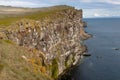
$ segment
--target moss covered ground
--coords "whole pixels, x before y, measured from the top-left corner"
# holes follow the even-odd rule
[[[27,62],[23,57],[23,56],[28,57],[30,57],[30,52],[28,52],[25,48],[17,46],[15,43],[7,40],[0,40],[0,80],[49,80],[51,79],[42,74],[38,72],[39,73],[35,73],[30,63]]]
[[[71,7],[67,6],[63,5],[64,6],[56,6],[49,8],[47,8],[43,9],[45,8],[41,9],[43,8],[37,9],[38,10],[34,12],[33,13],[34,9],[31,9],[31,12],[25,14],[21,14],[17,15],[17,13],[15,14],[14,12],[14,15],[9,14],[3,15],[5,14],[0,14],[0,26],[7,26],[15,22],[16,21],[18,21],[24,18],[24,19],[28,19],[39,20],[46,17],[47,16],[51,16],[53,13],[55,16],[55,13],[60,12],[62,10],[64,10],[69,8]]]

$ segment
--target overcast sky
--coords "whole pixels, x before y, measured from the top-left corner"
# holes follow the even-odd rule
[[[14,6],[23,7],[43,7],[57,5],[66,5],[75,6],[73,7],[80,9],[78,8],[82,8],[84,12],[84,16],[85,18],[92,17],[111,17],[120,16],[120,0],[0,0],[0,5]]]

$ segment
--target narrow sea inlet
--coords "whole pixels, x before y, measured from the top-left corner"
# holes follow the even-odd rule
[[[88,53],[92,55],[93,56],[87,57],[85,57],[82,63],[76,68],[72,71],[72,80],[120,80],[120,18],[96,18],[92,19],[84,19],[84,21],[86,21],[88,25],[88,27],[86,29],[87,32],[93,34],[93,38],[90,39],[85,42],[88,48]]]

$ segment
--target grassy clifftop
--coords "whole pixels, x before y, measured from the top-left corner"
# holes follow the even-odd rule
[[[55,6],[51,7],[37,8],[20,8],[6,7],[1,7],[0,10],[0,26],[7,26],[15,22],[15,21],[19,21],[21,19],[25,18],[26,19],[30,19],[39,20],[46,17],[47,16],[49,16],[53,14],[56,15],[54,14],[63,10],[73,8],[69,6],[61,5],[63,6]]]

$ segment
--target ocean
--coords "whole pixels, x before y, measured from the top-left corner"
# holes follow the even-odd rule
[[[88,25],[88,27],[84,29],[87,31],[87,32],[93,35],[93,38],[86,40],[85,43],[87,45],[88,49],[88,53],[92,55],[93,56],[88,57],[84,57],[84,58],[80,65],[76,67],[76,68],[72,70],[71,76],[71,80],[120,80],[120,18],[92,18],[90,19],[84,19],[84,21],[86,21]]]

